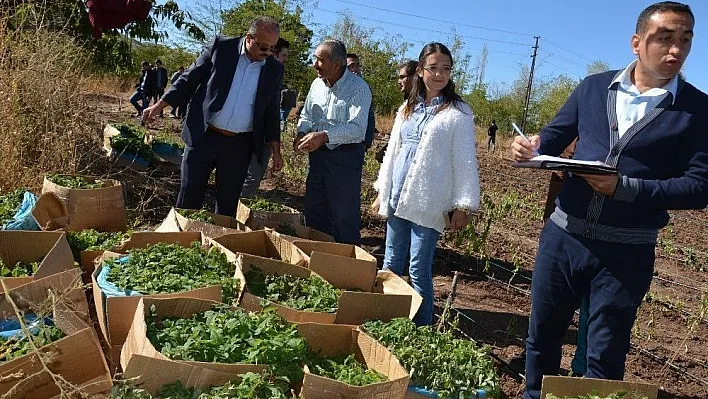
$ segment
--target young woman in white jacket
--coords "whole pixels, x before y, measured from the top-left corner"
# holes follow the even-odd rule
[[[387,225],[384,268],[401,275],[410,256],[409,273],[414,288],[423,298],[423,304],[413,320],[419,325],[433,324],[433,297],[432,267],[437,240],[445,227],[445,214],[452,212],[450,227],[459,230],[467,225],[470,213],[479,207],[480,192],[475,145],[474,120],[472,110],[455,91],[454,83],[450,80],[453,64],[452,56],[448,48],[440,43],[428,43],[421,52],[411,95],[399,110],[391,133],[390,140],[377,180],[374,184],[379,196],[373,206],[374,211],[388,218]]]

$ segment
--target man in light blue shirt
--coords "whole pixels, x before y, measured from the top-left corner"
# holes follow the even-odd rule
[[[314,67],[318,75],[311,85],[298,124],[298,134],[293,144],[295,151],[309,151],[309,169],[306,184],[305,207],[305,221],[308,226],[333,236],[336,242],[360,244],[360,198],[362,169],[364,158],[364,143],[371,103],[371,92],[363,79],[347,70],[347,54],[345,45],[339,40],[326,40],[316,48]]]

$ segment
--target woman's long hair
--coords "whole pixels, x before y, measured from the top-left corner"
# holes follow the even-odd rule
[[[414,78],[411,93],[407,99],[403,113],[404,120],[412,114],[416,104],[417,104],[419,95],[425,98],[426,88],[422,77],[417,73],[421,72],[426,65],[426,58],[432,54],[441,53],[448,56],[451,61],[451,67],[455,64],[451,52],[444,44],[437,42],[432,42],[425,45],[420,54],[418,64],[416,71],[416,78]],[[436,113],[446,109],[449,105],[457,106],[457,103],[465,101],[455,91],[455,86],[450,75],[450,79],[446,86],[442,89],[441,94],[443,98],[441,105],[438,107]]]

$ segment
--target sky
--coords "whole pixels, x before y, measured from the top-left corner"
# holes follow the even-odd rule
[[[464,51],[471,55],[471,66],[475,64],[485,43],[488,51],[484,81],[493,87],[508,88],[518,76],[522,65],[530,66],[533,52],[534,36],[540,36],[536,67],[536,76],[551,77],[563,74],[575,78],[583,78],[591,61],[599,60],[605,62],[613,69],[623,68],[635,58],[631,51],[630,42],[640,11],[656,1],[634,0],[596,0],[592,1],[562,0],[377,0],[307,0],[305,7],[308,25],[317,34],[327,30],[345,13],[353,17],[360,26],[374,29],[374,39],[404,41],[413,44],[406,57],[416,59],[425,42],[438,41],[450,45],[454,32],[465,42]],[[692,49],[683,69],[688,82],[708,93],[708,0],[684,0],[692,9],[696,19],[695,34]],[[177,0],[178,4],[189,9],[197,0]],[[229,4],[237,1],[222,0],[222,4]]]

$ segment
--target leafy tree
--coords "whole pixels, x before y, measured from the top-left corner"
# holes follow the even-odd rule
[[[338,20],[326,36],[342,40],[350,53],[356,53],[360,59],[362,74],[372,90],[373,96],[373,103],[377,114],[389,114],[402,104],[403,98],[397,86],[395,77],[398,69],[398,60],[403,59],[409,44],[388,36],[386,40],[374,39],[375,29],[367,29],[357,24],[351,16],[345,15]]]
[[[610,70],[610,68],[609,64],[601,60],[595,60],[587,66],[587,75],[590,75],[608,71]]]
[[[153,4],[148,17],[144,20],[130,23],[121,29],[104,30],[102,39],[97,40],[93,39],[87,8],[83,1],[69,0],[57,0],[49,2],[37,2],[30,0],[17,0],[8,4],[3,3],[0,9],[11,15],[9,29],[36,29],[40,27],[54,31],[61,31],[69,34],[94,54],[94,69],[99,72],[112,72],[123,74],[137,72],[139,68],[135,64],[131,55],[131,39],[157,42],[168,38],[168,32],[161,28],[160,23],[167,23],[195,38],[204,40],[204,33],[191,19],[189,14],[179,8],[175,0],[168,0],[158,5],[156,0],[150,0]]]
[[[313,32],[304,25],[304,11],[299,0],[246,0],[237,6],[226,11],[222,14],[224,35],[241,36],[245,34],[252,20],[259,15],[269,16],[277,20],[280,26],[280,36],[290,42],[289,58],[285,65],[285,77],[284,81],[287,85],[300,93],[300,98],[304,98],[315,75],[307,60],[312,41]]]
[[[542,89],[542,94],[538,100],[536,112],[538,116],[537,120],[539,128],[549,123],[567,100],[571,93],[578,86],[578,81],[565,75],[562,75],[549,82],[544,82]]]
[[[163,44],[141,43],[133,46],[133,59],[137,62],[144,60],[154,63],[157,58],[161,59],[164,65],[168,70],[170,74],[175,71],[181,66],[187,68],[198,56],[197,52],[192,52],[180,47],[169,47]]]

